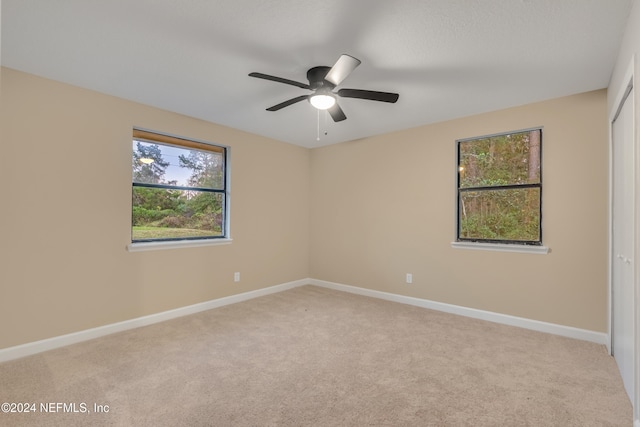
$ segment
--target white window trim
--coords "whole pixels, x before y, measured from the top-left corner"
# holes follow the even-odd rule
[[[196,247],[213,246],[232,244],[232,238],[220,238],[218,239],[186,240],[166,241],[137,242],[128,244],[126,249],[130,252],[135,252],[159,250]]]
[[[451,247],[455,249],[465,249],[489,251],[508,252],[520,253],[547,254],[550,252],[550,248],[545,246],[529,245],[508,244],[473,242],[451,242]]]

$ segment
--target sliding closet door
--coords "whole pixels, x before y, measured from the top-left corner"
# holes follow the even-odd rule
[[[632,402],[634,398],[634,267],[634,244],[635,240],[634,221],[634,172],[633,109],[633,89],[626,97],[612,126],[613,146],[612,179],[613,219],[612,254],[612,352],[621,373],[625,388]]]

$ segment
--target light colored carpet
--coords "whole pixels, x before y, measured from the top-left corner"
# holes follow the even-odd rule
[[[0,425],[242,426],[631,426],[632,410],[614,362],[603,346],[312,286],[303,287],[0,364],[0,402],[37,403],[37,413],[0,413]],[[40,403],[73,403],[81,412],[85,403],[88,413],[42,413]],[[108,405],[109,413],[93,413],[94,404]]]

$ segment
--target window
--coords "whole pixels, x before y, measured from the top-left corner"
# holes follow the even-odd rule
[[[134,129],[132,151],[132,242],[141,242],[212,239],[228,237],[228,217],[227,148],[206,143]]]
[[[462,140],[457,141],[458,170],[457,189],[457,242],[505,243],[534,245],[542,245],[541,214],[542,187],[541,170],[541,150],[542,130],[539,128]]]

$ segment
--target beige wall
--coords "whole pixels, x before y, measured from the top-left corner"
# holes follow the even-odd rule
[[[2,68],[0,181],[3,185],[1,210],[0,305],[0,348],[8,347],[142,316],[213,299],[308,277],[309,219],[309,150],[11,70]],[[231,245],[131,253],[125,250],[130,241],[131,179],[131,131],[136,126],[231,146]],[[241,271],[241,283],[233,283],[234,271]]]
[[[606,90],[582,94],[316,149],[311,153],[311,255],[310,274],[313,278],[602,332],[607,332],[608,164]],[[543,125],[543,243],[552,249],[548,255],[476,251],[450,248],[455,236],[456,139],[529,128]],[[405,273],[413,273],[413,285],[405,285]]]
[[[11,70],[2,67],[0,182],[5,184],[1,205],[0,325],[13,325],[0,333],[0,349],[308,277],[599,331],[607,331],[607,91],[598,91],[312,150],[306,149]],[[130,240],[131,129],[136,126],[231,146],[231,245],[132,253],[124,249]],[[455,139],[543,125],[544,242],[553,251],[547,255],[471,251],[451,248],[455,227]],[[407,272],[414,274],[414,285],[403,284]],[[234,271],[241,271],[243,281],[233,284]]]

